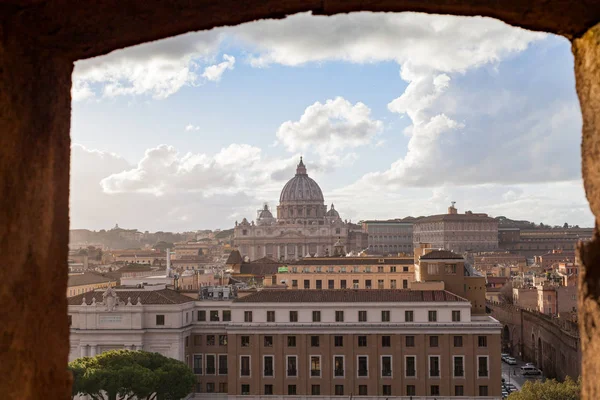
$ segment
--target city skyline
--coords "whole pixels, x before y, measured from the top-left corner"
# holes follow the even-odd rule
[[[462,213],[467,210],[555,225],[567,223],[590,227],[593,221],[581,184],[579,147],[581,120],[572,74],[573,63],[569,43],[563,38],[515,29],[493,19],[407,14],[392,15],[364,13],[323,18],[300,14],[281,21],[260,21],[236,27],[188,34],[76,63],[74,83],[71,228],[106,229],[115,224],[146,230],[182,231],[233,227],[234,220],[255,219],[256,210],[264,201],[274,208],[282,185],[292,177],[300,155],[304,156],[310,175],[322,185],[326,204],[334,203],[344,217],[352,220],[442,214],[452,200]]]

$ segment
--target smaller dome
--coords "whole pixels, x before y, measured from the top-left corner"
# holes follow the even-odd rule
[[[334,206],[332,203],[330,210],[327,211],[326,216],[329,217],[340,218],[340,217],[339,213],[335,210]]]
[[[263,209],[260,211],[259,216],[258,218],[262,219],[273,218],[273,216],[269,209],[268,210],[268,206],[265,204]]]

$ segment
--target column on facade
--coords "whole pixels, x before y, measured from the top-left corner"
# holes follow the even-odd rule
[[[87,355],[87,345],[81,345],[81,357],[86,357]]]
[[[92,357],[96,356],[97,354],[97,345],[90,345],[90,352],[89,356]]]

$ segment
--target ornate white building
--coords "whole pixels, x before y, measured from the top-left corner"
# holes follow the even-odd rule
[[[367,248],[367,234],[363,232],[360,226],[343,221],[333,204],[327,209],[322,191],[318,184],[308,176],[306,168],[301,158],[294,177],[286,183],[281,192],[276,219],[272,214],[267,205],[257,212],[256,223],[245,218],[240,223],[236,222],[234,233],[234,244],[239,250],[242,256],[253,260],[265,257],[281,260],[293,260],[308,256],[325,256],[333,253],[335,243],[339,240],[344,246],[346,251],[359,251]]]

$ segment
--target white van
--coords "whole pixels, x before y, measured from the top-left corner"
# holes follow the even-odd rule
[[[529,365],[525,365],[520,368],[522,376],[523,375],[541,375],[541,371],[533,366]]]

